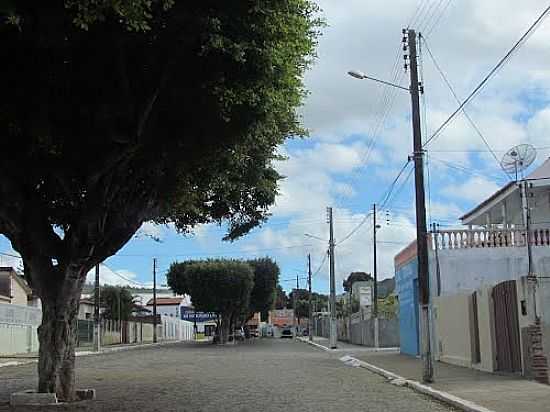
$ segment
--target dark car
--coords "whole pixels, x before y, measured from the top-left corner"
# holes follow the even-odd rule
[[[289,327],[285,328],[284,328],[281,333],[281,338],[293,338],[293,334],[291,328],[287,328]]]

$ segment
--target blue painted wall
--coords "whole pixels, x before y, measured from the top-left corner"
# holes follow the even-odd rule
[[[398,292],[399,302],[400,340],[400,352],[415,356],[419,354],[419,328],[418,279],[418,265],[416,257],[400,267],[396,270],[396,287]]]

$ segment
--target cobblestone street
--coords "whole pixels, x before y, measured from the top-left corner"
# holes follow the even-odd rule
[[[80,358],[77,361],[78,388],[96,388],[98,400],[34,410],[117,411],[365,411],[419,411],[448,411],[452,409],[405,388],[393,386],[380,377],[363,369],[346,366],[338,358],[343,354],[331,355],[302,343],[277,339],[260,339],[233,346],[218,346],[202,344],[176,344]],[[0,369],[0,410],[10,411],[8,404],[10,392],[36,387],[36,364]]]

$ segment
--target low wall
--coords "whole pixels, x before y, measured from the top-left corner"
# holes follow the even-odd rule
[[[369,319],[351,323],[351,342],[349,343],[371,347],[375,347],[374,334],[374,319]],[[379,318],[379,347],[399,347],[400,343],[399,334],[399,322],[398,318],[388,319]],[[315,318],[313,331],[316,336],[329,337],[329,317],[322,317],[320,318]],[[348,341],[348,337],[343,332],[348,321],[343,319],[337,319],[338,339],[344,341]]]
[[[41,321],[41,310],[36,308],[26,306],[0,303],[0,355],[8,355],[28,353],[38,351],[38,344],[37,329]]]

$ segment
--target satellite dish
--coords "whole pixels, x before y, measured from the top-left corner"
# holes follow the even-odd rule
[[[514,173],[517,181],[518,179],[518,174],[528,168],[532,164],[536,157],[536,150],[531,144],[520,144],[509,149],[502,158],[500,164],[504,171],[509,174]]]

